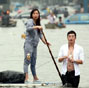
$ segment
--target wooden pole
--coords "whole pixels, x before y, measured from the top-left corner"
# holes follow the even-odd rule
[[[53,55],[49,46],[47,43],[47,40],[43,31],[42,29],[41,33],[42,32],[44,38],[48,48],[49,52],[54,63],[57,71],[59,75],[59,77],[60,77],[62,82],[63,82],[62,77],[57,65]]]

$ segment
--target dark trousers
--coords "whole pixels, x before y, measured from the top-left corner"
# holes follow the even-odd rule
[[[80,79],[80,75],[76,76],[75,75],[75,71],[68,72],[68,70],[65,75],[62,75],[63,83],[64,86],[67,82],[67,84],[71,84],[72,87],[77,88],[78,88],[79,83]]]

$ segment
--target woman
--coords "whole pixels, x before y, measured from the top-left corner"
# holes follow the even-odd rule
[[[39,13],[38,9],[33,9],[30,15],[30,18],[28,22],[27,21],[26,30],[26,37],[24,45],[24,54],[25,52],[24,66],[25,79],[25,83],[28,83],[28,78],[29,80],[28,73],[28,67],[30,63],[31,70],[33,77],[34,83],[36,81],[37,82],[39,80],[36,74],[36,69],[35,69],[37,54],[37,46],[39,42],[39,37],[43,42],[44,43],[49,45],[49,43],[46,43],[43,37],[41,32],[42,28],[42,26],[40,24],[40,11]]]

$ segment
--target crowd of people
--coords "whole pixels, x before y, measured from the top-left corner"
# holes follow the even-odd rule
[[[52,12],[51,11],[47,18],[48,20],[48,25],[52,25],[53,27],[53,25],[60,28],[65,28],[67,26],[63,23],[63,19],[62,16],[60,16],[58,17],[58,21],[55,19],[57,19],[56,15]]]

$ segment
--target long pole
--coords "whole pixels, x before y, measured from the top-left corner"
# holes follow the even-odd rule
[[[63,82],[62,77],[57,65],[53,55],[49,46],[47,43],[47,40],[43,31],[42,29],[41,33],[42,32],[44,38],[48,48],[49,52],[54,63],[57,71],[59,75],[59,77],[60,77],[62,82]]]

